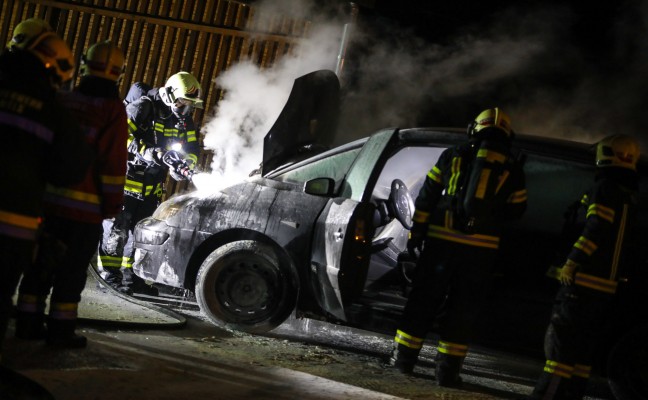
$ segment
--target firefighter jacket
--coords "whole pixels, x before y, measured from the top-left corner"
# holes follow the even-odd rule
[[[48,72],[38,58],[28,52],[18,49],[0,54],[0,127],[7,147],[3,153],[3,166],[0,170],[0,180],[3,184],[0,195],[0,234],[30,240],[35,239],[43,209],[43,196],[47,182],[58,185],[66,185],[78,182],[85,176],[86,170],[93,159],[93,152],[84,141],[79,126],[67,111],[57,103],[55,93],[49,82]]]
[[[161,194],[161,186],[165,178],[168,167],[160,161],[161,155],[172,148],[176,143],[181,145],[184,158],[191,168],[196,164],[199,151],[196,128],[193,120],[190,115],[182,118],[175,115],[171,110],[161,99],[158,93],[159,88],[154,88],[145,92],[146,94],[127,103],[129,141],[128,145],[129,155],[129,174],[127,178],[125,188],[126,194],[141,199],[153,194],[158,198]],[[137,82],[131,93],[146,86]],[[143,173],[148,167],[157,170],[152,173]]]
[[[181,144],[185,159],[192,167],[196,163],[199,150],[196,128],[193,120],[190,115],[182,118],[175,115],[159,96],[158,89],[154,88],[148,91],[146,95],[129,103],[126,108],[128,116],[129,141],[134,142],[138,145],[133,147],[132,152],[144,157],[146,161],[151,161],[155,158],[151,153],[152,149],[171,150],[172,145],[177,143]]]
[[[421,189],[415,201],[414,225],[412,233],[468,245],[494,249],[499,248],[499,238],[504,221],[518,218],[526,211],[527,195],[522,164],[511,152],[508,140],[488,140],[484,139],[448,148],[443,152],[435,165],[428,173]]]
[[[567,258],[580,265],[575,275],[574,284],[601,292],[612,294],[616,292],[618,280],[623,277],[622,267],[632,255],[632,250],[636,236],[632,228],[637,200],[637,177],[635,172],[627,169],[617,168],[601,168],[597,175],[595,183],[591,189],[585,193],[581,200],[584,217],[584,226],[580,235],[573,245]]]
[[[88,170],[84,180],[78,184],[67,186],[48,185],[46,196],[46,214],[88,223],[100,223],[103,219],[114,218],[122,209],[127,157],[126,145],[128,136],[125,107],[120,98],[117,86],[114,81],[92,76],[84,76],[75,91],[58,94],[59,100],[79,121],[87,143],[95,149],[97,159]]]

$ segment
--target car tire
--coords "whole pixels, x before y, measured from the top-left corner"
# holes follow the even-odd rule
[[[214,250],[203,262],[198,272],[196,287],[196,298],[201,310],[210,321],[219,326],[244,332],[257,334],[270,331],[285,321],[292,312],[296,304],[298,285],[295,274],[287,263],[282,261],[272,246],[254,240],[246,240],[229,243]]]
[[[609,386],[617,400],[633,400],[648,399],[648,343],[646,339],[648,336],[648,326],[642,326],[623,336],[616,344],[610,353],[607,365],[607,371]]]

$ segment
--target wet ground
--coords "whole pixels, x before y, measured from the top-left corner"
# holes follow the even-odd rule
[[[535,379],[542,368],[542,361],[476,348],[467,359],[464,368],[462,390],[439,388],[434,379],[434,345],[426,346],[413,376],[404,376],[385,366],[383,362],[389,352],[392,338],[311,320],[291,320],[266,336],[254,336],[220,329],[206,322],[192,306],[175,307],[173,314],[146,303],[136,304],[118,296],[98,290],[96,282],[92,281],[87,285],[79,315],[84,319],[78,331],[89,338],[89,347],[82,350],[53,350],[38,342],[23,341],[9,337],[3,353],[3,363],[39,384],[58,400],[87,399],[103,400],[116,399],[371,399],[517,399],[530,392]],[[611,399],[603,381],[597,380],[593,386],[591,399]]]

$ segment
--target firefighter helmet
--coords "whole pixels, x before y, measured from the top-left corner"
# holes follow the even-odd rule
[[[40,36],[48,32],[53,32],[53,30],[47,22],[38,18],[29,18],[16,25],[13,32],[12,37],[5,47],[10,50],[16,48],[25,49]]]
[[[618,167],[636,170],[636,165],[640,156],[639,142],[633,137],[629,135],[619,134],[606,137],[598,142],[596,150],[596,167]]]
[[[27,49],[29,51],[42,61],[45,67],[50,73],[51,82],[53,86],[58,88],[62,84],[73,78],[75,65],[74,58],[70,49],[63,39],[53,32],[49,32],[36,39]]]
[[[203,100],[200,98],[201,94],[201,86],[197,79],[192,74],[182,71],[171,76],[166,82],[164,86],[159,90],[160,96],[164,103],[172,108],[175,113],[185,114],[192,108],[203,108]]]
[[[500,130],[505,133],[508,138],[512,138],[513,134],[511,127],[510,117],[499,108],[496,107],[484,110],[476,117],[474,121],[469,124],[468,129],[468,136],[473,137],[478,136],[480,132],[488,128],[495,128]]]
[[[80,72],[82,76],[91,75],[114,81],[119,81],[124,72],[124,64],[125,58],[121,49],[109,41],[104,41],[92,45],[81,58]]]

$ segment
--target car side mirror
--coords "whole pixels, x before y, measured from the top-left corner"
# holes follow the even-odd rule
[[[304,184],[304,192],[308,194],[320,196],[333,196],[335,189],[335,181],[331,178],[316,178],[308,181]]]

